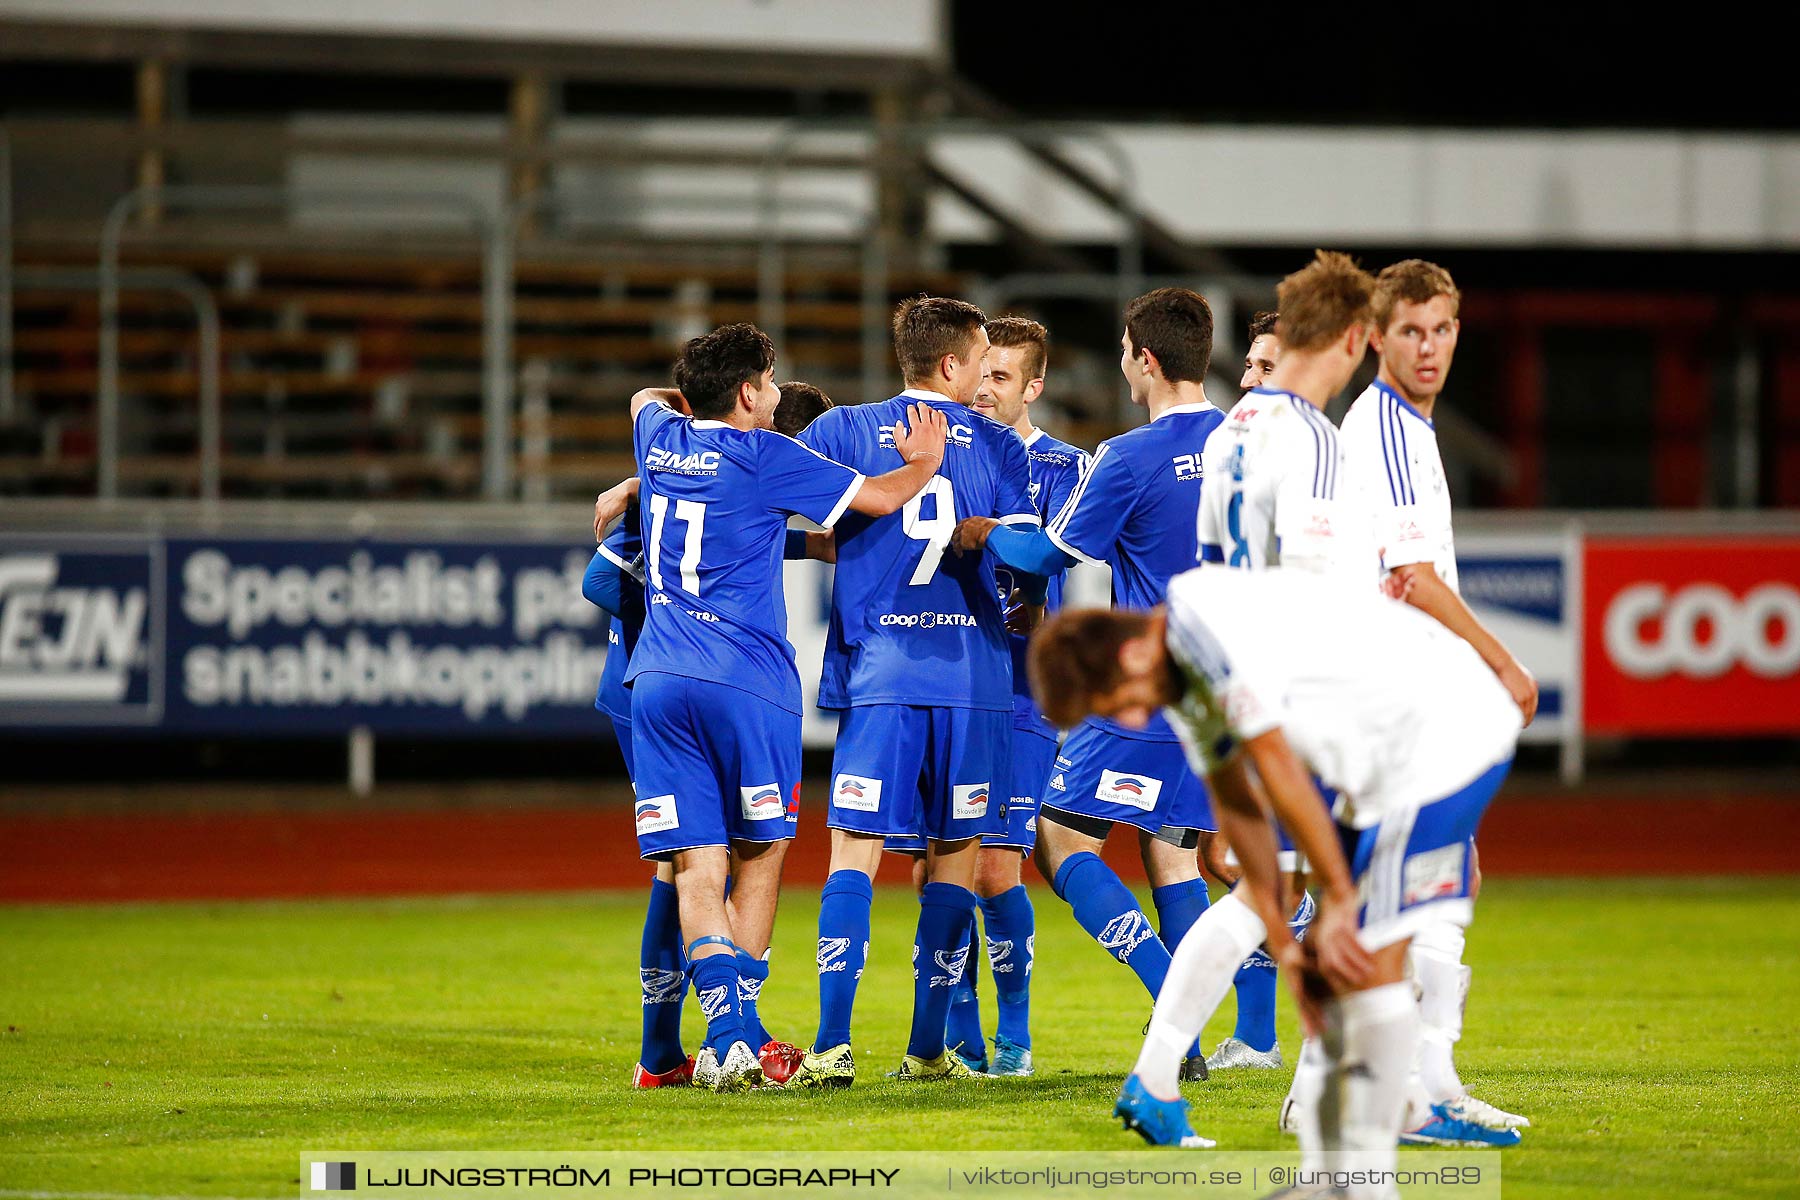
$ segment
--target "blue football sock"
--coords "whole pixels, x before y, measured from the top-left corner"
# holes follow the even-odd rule
[[[848,1042],[857,987],[866,964],[871,928],[872,882],[868,876],[854,869],[832,872],[822,893],[817,954],[820,994],[820,1024],[812,1048],[820,1052]]]
[[[965,1057],[978,1063],[986,1061],[986,1046],[977,991],[978,971],[975,967],[979,955],[980,935],[972,919],[965,937],[952,954],[952,960],[959,959],[965,964],[960,981],[952,988],[944,1038],[945,1045],[953,1049],[961,1047]]]
[[[1029,1007],[1030,983],[1035,947],[1035,916],[1027,888],[1019,885],[997,896],[980,901],[986,933],[988,955],[995,982],[998,1005],[997,1035],[1025,1049],[1030,1049]]]
[[[761,988],[768,978],[770,969],[767,961],[757,959],[740,949],[737,956],[739,973],[738,993],[746,1040],[755,1051],[772,1039],[760,1019],[758,1008]]]
[[[680,1041],[681,1010],[687,987],[676,887],[671,883],[653,879],[643,929],[640,952],[640,979],[642,998],[642,1026],[639,1062],[647,1071],[660,1074],[684,1063],[686,1056]]]
[[[1170,964],[1170,955],[1130,891],[1098,856],[1090,852],[1080,852],[1066,858],[1057,871],[1052,885],[1057,894],[1071,905],[1078,923],[1106,950],[1136,973],[1153,999],[1159,994]]]
[[[707,1024],[705,1045],[714,1049],[722,1060],[735,1041],[746,1040],[738,991],[739,980],[738,957],[734,954],[714,954],[692,963],[691,972],[694,990]]]
[[[1152,889],[1152,901],[1158,917],[1159,935],[1165,946],[1172,955],[1187,931],[1209,907],[1208,891],[1204,880],[1196,879],[1157,887]]]
[[[952,884],[930,882],[922,889],[914,955],[914,1009],[907,1054],[930,1060],[943,1054],[945,1030],[952,990],[964,977],[969,949],[969,932],[978,898],[968,889]]]
[[[1152,888],[1152,900],[1158,916],[1159,936],[1172,957],[1182,938],[1210,905],[1206,883],[1201,879],[1196,879]],[[1189,1057],[1203,1053],[1196,1041],[1189,1049]]]
[[[1234,977],[1237,1002],[1237,1016],[1233,1036],[1259,1052],[1266,1052],[1276,1044],[1275,1014],[1277,991],[1277,964],[1261,947],[1248,956]],[[1316,910],[1311,895],[1304,895],[1289,923],[1296,940],[1303,940]]]
[[[1236,991],[1237,1013],[1233,1036],[1259,1052],[1267,1052],[1276,1042],[1275,1015],[1277,983],[1277,968],[1275,962],[1260,946],[1246,958],[1234,977],[1233,985]]]

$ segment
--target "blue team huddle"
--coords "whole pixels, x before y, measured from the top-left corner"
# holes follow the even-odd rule
[[[635,1086],[693,1085],[717,1091],[853,1085],[852,1012],[870,949],[873,878],[884,852],[913,854],[918,900],[912,1027],[895,1078],[923,1082],[1032,1074],[1029,997],[1037,928],[1020,867],[1029,856],[1084,930],[1142,981],[1162,1018],[1174,992],[1200,992],[1200,1021],[1235,981],[1240,1022],[1211,1068],[1281,1066],[1274,1028],[1276,963],[1332,981],[1337,1000],[1303,1009],[1322,1087],[1333,1088],[1330,1030],[1375,1011],[1389,951],[1358,929],[1356,890],[1369,868],[1331,828],[1335,758],[1296,723],[1290,731],[1318,762],[1295,758],[1313,813],[1287,807],[1286,766],[1227,697],[1252,694],[1187,663],[1173,627],[1144,675],[1143,705],[1130,700],[1139,627],[1120,626],[1116,662],[1072,664],[1089,650],[1039,626],[1062,606],[1065,572],[1080,563],[1107,564],[1120,616],[1161,613],[1175,581],[1203,562],[1201,503],[1208,440],[1240,439],[1234,465],[1288,462],[1246,432],[1262,403],[1222,412],[1205,395],[1214,331],[1207,301],[1187,288],[1157,288],[1126,309],[1120,367],[1149,421],[1085,453],[1034,427],[1029,407],[1042,394],[1048,342],[1043,326],[939,296],[906,300],[894,313],[894,345],[906,386],[890,399],[837,407],[807,384],[774,385],[775,348],[753,325],[728,325],[686,344],[671,387],[632,397],[635,477],[600,497],[585,595],[612,615],[597,704],[613,721],[632,781],[639,850],[656,865],[642,941],[643,1038]],[[836,564],[818,706],[839,713],[828,800],[830,867],[818,914],[819,1026],[808,1046],[774,1038],[758,1014],[785,852],[800,817],[802,693],[783,600],[783,560],[807,556]],[[1374,278],[1328,255],[1283,283],[1280,325],[1264,314],[1252,328],[1245,375],[1329,426],[1319,411],[1361,361],[1367,329],[1456,293],[1447,279]],[[1158,1144],[1202,1145],[1172,1084],[1209,1071],[1187,1013],[1153,1030],[1118,1105],[1126,1125]],[[1511,1144],[1524,1121],[1458,1093],[1396,1109],[1397,1130],[1437,1144]],[[1371,604],[1424,610],[1493,663],[1483,644],[1422,602],[1434,585],[1381,562],[1375,545],[1367,570]],[[1121,823],[1134,835],[1150,882],[1155,921],[1098,852]],[[1473,826],[1485,797],[1469,816],[1467,861],[1428,901],[1473,898]],[[990,1050],[975,995],[984,945],[1000,1013]],[[1326,1155],[1369,1146],[1295,1119],[1304,1149]],[[680,1044],[681,1007],[691,990],[707,1026],[692,1058]],[[1214,805],[1281,818],[1278,846]],[[1314,431],[1313,479],[1335,472],[1344,451]],[[1212,921],[1203,869],[1236,890]],[[1210,966],[1181,966],[1189,934],[1216,947]],[[1296,868],[1297,845],[1319,885],[1321,919]],[[1441,382],[1449,349],[1423,375]]]

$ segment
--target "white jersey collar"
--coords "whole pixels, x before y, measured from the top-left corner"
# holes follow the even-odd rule
[[[899,393],[899,397],[928,402],[940,402],[953,404],[957,403],[953,398],[942,393],[930,390],[909,387],[904,389]]]
[[[1165,417],[1178,414],[1198,413],[1208,411],[1218,411],[1208,400],[1196,403],[1178,405],[1165,410],[1152,419],[1152,423]]]

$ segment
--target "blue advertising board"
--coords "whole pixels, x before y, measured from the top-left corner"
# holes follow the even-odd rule
[[[0,726],[154,728],[171,732],[268,735],[340,733],[359,725],[385,733],[445,736],[473,734],[584,735],[597,729],[594,694],[607,648],[601,613],[580,596],[580,581],[591,551],[559,542],[210,537],[85,538],[78,535],[0,535]]]

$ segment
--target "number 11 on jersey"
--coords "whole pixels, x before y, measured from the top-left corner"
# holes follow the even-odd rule
[[[682,590],[697,597],[700,593],[698,570],[707,505],[700,502],[682,499],[675,501],[674,518],[686,524],[687,529],[679,564]],[[651,584],[660,591],[664,588],[660,568],[663,531],[669,507],[668,497],[657,493],[651,497],[652,526],[648,549],[648,562]]]

